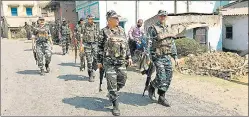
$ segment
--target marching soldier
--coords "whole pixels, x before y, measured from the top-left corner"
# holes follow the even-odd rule
[[[45,72],[43,66],[44,65],[43,60],[44,55],[45,57],[45,65],[46,71],[48,74],[50,70],[49,65],[51,61],[52,51],[53,41],[52,43],[51,34],[49,28],[46,24],[45,26],[45,19],[43,17],[39,17],[38,21],[39,23],[39,25],[38,26],[34,28],[34,32],[32,36],[32,49],[35,50],[36,50],[36,54],[38,63],[38,65],[41,71],[40,73],[41,75],[45,75]]]
[[[95,76],[95,72],[97,69],[97,49],[98,35],[99,30],[94,22],[93,23],[94,16],[90,15],[88,15],[87,18],[88,22],[85,23],[82,29],[83,36],[80,41],[84,43],[84,51],[86,55],[87,64],[88,70],[89,80],[90,82],[94,82]],[[82,48],[82,44],[80,44],[81,47],[79,48]],[[82,66],[82,63],[81,64]]]
[[[31,27],[32,29],[31,25],[27,24],[27,22],[25,22],[24,28],[25,28],[27,39],[30,40],[31,36]]]
[[[149,91],[148,89],[150,99],[155,100],[155,96],[154,91],[155,93],[155,88],[157,88],[159,97],[158,99],[158,103],[164,106],[168,107],[170,106],[168,102],[165,97],[165,94],[168,89],[171,82],[172,76],[172,64],[170,56],[172,56],[175,60],[177,65],[178,61],[177,56],[177,52],[174,40],[171,38],[176,36],[170,34],[170,27],[168,27],[165,23],[167,15],[167,11],[159,10],[158,14],[158,22],[150,27],[148,30],[149,36],[152,42],[152,45],[150,49],[151,59],[155,66],[156,70],[156,77],[152,82],[151,81],[149,87]]]
[[[68,53],[69,46],[70,40],[70,30],[69,26],[66,21],[64,17],[62,21],[63,21],[63,22],[61,26],[60,32],[61,30],[61,37],[62,35],[61,39],[62,43],[61,41],[62,45],[62,51],[64,56],[67,52]]]
[[[84,65],[85,64],[83,64],[85,60],[84,55],[85,57],[82,45],[83,43],[83,39],[82,41],[83,35],[83,29],[85,22],[84,23],[84,18],[80,18],[80,22],[79,20],[78,25],[76,25],[76,35],[78,43],[78,47],[80,47],[80,51],[79,55],[80,59],[80,71],[83,71]]]
[[[117,17],[121,17],[114,11],[112,10],[108,12],[107,12],[106,16],[108,23],[108,25],[100,31],[98,47],[98,68],[102,68],[102,63],[105,70],[107,82],[107,86],[109,98],[113,105],[113,107],[112,114],[115,116],[119,116],[120,114],[118,99],[119,95],[116,93],[125,85],[127,77],[126,64],[126,59],[128,59],[128,63],[130,66],[132,62],[128,45],[128,41],[123,28],[119,26],[119,18]]]

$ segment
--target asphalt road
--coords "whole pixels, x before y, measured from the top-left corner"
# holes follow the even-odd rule
[[[106,96],[107,92],[106,87],[106,81],[104,78],[103,92],[98,92],[98,87],[99,79],[97,79],[92,83],[88,82],[87,73],[86,71],[82,72],[79,71],[79,60],[75,66],[73,52],[65,56],[61,55],[61,47],[57,46],[54,46],[54,53],[52,57],[51,68],[51,73],[47,74],[44,76],[40,76],[38,67],[36,66],[31,47],[31,42],[26,40],[11,40],[1,39],[1,115],[9,115],[16,116],[20,115],[27,116],[94,116],[112,116],[111,111],[112,107],[111,104]],[[143,90],[145,81],[145,77],[138,73],[129,69],[128,74],[128,78],[126,86],[120,91],[120,105],[121,115],[126,116],[195,116],[221,116],[225,115],[229,116],[248,115],[248,84],[238,84],[216,78],[195,76],[188,76],[175,73],[169,90],[166,96],[172,107],[164,107],[153,102],[147,97],[142,97]]]

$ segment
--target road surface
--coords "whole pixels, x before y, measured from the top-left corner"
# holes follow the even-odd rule
[[[54,53],[52,57],[51,68],[51,73],[41,76],[39,74],[39,70],[35,63],[31,49],[31,42],[26,40],[13,40],[1,39],[1,115],[6,115],[16,116],[20,115],[27,116],[106,116],[112,116],[111,111],[112,107],[107,97],[106,82],[104,78],[103,92],[98,92],[98,85],[99,79],[97,79],[92,83],[88,82],[87,71],[79,72],[79,63],[74,64],[74,59],[73,52],[65,56],[61,55],[61,48],[58,46],[54,46]],[[120,103],[121,115],[126,116],[188,116],[211,116],[224,115],[231,116],[248,115],[248,85],[235,83],[216,78],[195,76],[188,76],[175,73],[169,90],[166,96],[172,107],[164,107],[153,102],[147,97],[142,97],[142,93],[145,81],[145,77],[138,73],[129,69],[128,74],[128,78],[126,86],[121,90],[119,99]]]

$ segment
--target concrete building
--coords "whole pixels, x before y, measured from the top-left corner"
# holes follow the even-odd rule
[[[213,14],[207,13],[181,13],[177,14],[169,14],[168,17],[167,24],[173,29],[172,33],[179,34],[179,36],[188,38],[197,40],[200,44],[206,45],[209,49],[214,50],[222,50],[222,17],[219,15],[212,13]],[[148,28],[148,27],[155,23],[157,21],[157,17],[155,14],[155,16],[149,19],[144,22],[145,30],[146,32]]]
[[[223,15],[222,21],[223,19],[223,28],[222,32],[223,36],[223,50],[227,51],[239,51],[248,50],[248,33],[249,35],[248,28],[248,1],[244,0],[241,0],[224,6],[221,10],[221,14]]]
[[[48,5],[44,8],[47,9],[54,11],[55,19],[56,20],[62,21],[62,18],[64,18],[68,21],[70,22],[68,23],[73,23],[73,24],[77,23],[77,17],[78,17],[76,12],[75,11],[75,1],[57,1],[51,0],[53,1],[50,1]]]
[[[123,17],[123,18],[120,25],[122,25],[125,29],[126,33],[127,33],[131,26],[135,24],[137,21],[137,19],[143,19],[144,21],[152,17],[161,9],[167,10],[170,13],[184,13],[188,12],[203,13],[213,13],[218,8],[223,5],[227,4],[232,1],[188,1],[190,2],[184,1],[178,1],[177,0],[176,5],[174,1],[76,1],[76,11],[78,14],[78,19],[85,16],[90,13],[96,16],[97,17],[96,22],[100,21],[99,22],[100,29],[107,25],[106,24],[106,18],[105,16],[107,11],[112,10],[114,10]]]
[[[4,29],[3,32],[5,37],[8,38],[12,38],[16,37],[16,34],[21,31],[21,27],[25,26],[24,25],[24,22],[26,22],[29,24],[31,24],[31,22],[36,22],[39,16],[44,16],[45,20],[48,21],[54,21],[54,13],[43,9],[48,2],[40,1],[0,1],[2,2],[1,7],[3,11],[1,15],[3,16],[3,21],[4,19],[3,25]]]

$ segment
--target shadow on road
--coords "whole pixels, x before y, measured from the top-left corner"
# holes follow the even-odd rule
[[[26,49],[23,51],[32,51],[32,49]]]
[[[61,63],[57,65],[66,66],[78,67],[75,63]]]
[[[249,84],[248,83],[239,81],[231,80],[230,82],[236,83],[241,85],[245,85],[248,86]]]
[[[25,71],[21,71],[15,72],[19,74],[30,75],[40,75],[40,71],[38,70],[23,70]]]
[[[61,75],[57,77],[60,79],[62,79],[66,81],[70,80],[83,81],[88,81],[89,80],[87,76],[77,75]]]
[[[64,55],[60,52],[54,52],[51,54],[56,55]]]
[[[111,105],[110,101],[105,99],[93,97],[80,97],[76,96],[78,97],[69,98],[65,98],[61,101],[64,103],[69,104],[75,106],[75,108],[84,108],[89,110],[102,111],[111,111],[111,109],[109,108],[104,107],[107,106],[111,106]]]
[[[111,102],[109,100],[95,97],[81,97],[75,96],[77,97],[69,98],[65,98],[61,101],[64,103],[69,104],[73,106],[75,106],[75,108],[84,108],[89,110],[102,111],[110,111],[110,109],[105,107],[108,106],[112,106]],[[142,94],[138,94],[125,92],[119,92],[120,96],[119,99],[118,99],[121,104],[126,104],[134,106],[145,106],[152,103],[149,98],[145,97],[142,97]]]

